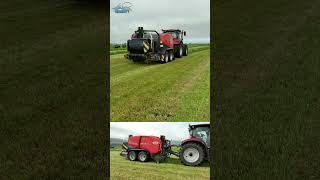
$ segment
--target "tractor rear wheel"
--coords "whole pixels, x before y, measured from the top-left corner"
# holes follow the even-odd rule
[[[147,152],[143,151],[142,151],[140,152],[139,152],[138,156],[138,160],[142,162],[144,162],[148,161],[148,159],[149,157]]]
[[[205,154],[203,147],[199,144],[195,143],[188,143],[184,145],[183,144],[180,154],[180,159],[182,163],[188,166],[195,166],[199,165],[203,162]]]
[[[135,161],[137,158],[137,153],[134,151],[130,151],[128,154],[128,159],[131,161]]]
[[[188,47],[185,43],[184,45],[183,52],[183,56],[187,56],[188,54]]]

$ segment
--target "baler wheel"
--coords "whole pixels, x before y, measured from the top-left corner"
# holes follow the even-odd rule
[[[164,55],[164,59],[163,63],[167,63],[169,60],[169,55],[167,50]]]
[[[135,161],[137,158],[137,153],[134,151],[130,151],[128,154],[128,159],[131,161]]]
[[[144,151],[142,151],[138,153],[138,160],[142,162],[144,162],[148,161],[149,157],[148,153]]]
[[[169,61],[173,61],[174,60],[174,56],[173,51],[170,50],[169,53]]]

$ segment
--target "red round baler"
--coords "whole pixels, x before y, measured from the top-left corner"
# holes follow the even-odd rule
[[[170,141],[166,140],[164,136],[156,137],[158,136],[133,136],[129,135],[128,142],[123,144],[123,151],[119,154],[122,156],[126,157],[130,160],[133,161],[138,160],[142,162],[146,162],[150,159],[152,159],[159,163],[162,160],[170,156],[171,148],[171,146]]]

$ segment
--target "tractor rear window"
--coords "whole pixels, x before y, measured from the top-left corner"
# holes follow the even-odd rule
[[[178,36],[176,32],[172,32],[170,33],[173,37],[174,38],[178,38]]]
[[[196,128],[193,132],[193,136],[194,136],[201,139],[205,142],[208,143],[209,141],[210,136],[209,132],[209,128],[205,127],[200,127]]]

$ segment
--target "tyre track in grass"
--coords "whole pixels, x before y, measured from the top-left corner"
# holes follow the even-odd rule
[[[174,121],[178,121],[179,119],[183,119],[187,121],[192,121],[196,120],[205,121],[210,121],[210,67],[210,62],[208,59],[208,63],[203,66],[207,68],[202,69],[197,76],[195,76],[193,80],[191,80],[196,82],[192,84],[191,83],[189,84],[186,92],[181,94],[179,98],[178,104],[179,108],[177,111],[176,115],[171,119]],[[190,110],[195,112],[191,113],[194,116],[190,116]]]
[[[209,50],[196,52],[190,55],[166,64],[150,65],[156,67],[149,69],[147,67],[140,67],[141,70],[147,68],[144,73],[139,73],[134,76],[121,79],[124,81],[118,81],[116,85],[111,84],[111,117],[113,117],[112,121],[121,121],[121,119],[128,119],[137,121],[150,120],[155,120],[160,121],[165,120],[174,115],[176,108],[176,104],[177,98],[181,92],[176,84],[187,83],[193,76],[197,76],[198,72],[202,70],[202,67],[206,65],[208,60],[206,57],[208,57]]]
[[[136,63],[129,60],[127,60],[123,58],[123,54],[119,54],[115,55],[111,55],[110,64],[110,68],[112,75],[112,77],[122,73],[130,73],[130,71],[136,71],[136,69],[142,68],[148,66],[161,65],[161,63],[157,62],[152,62],[151,64],[147,64],[143,62],[139,63]],[[196,48],[194,52],[198,52],[209,49],[209,47],[204,47],[200,46],[202,47],[198,49]],[[189,55],[193,53],[191,51]],[[178,60],[179,60],[179,58],[175,59]]]
[[[170,68],[174,68],[176,67],[171,67],[173,65],[171,65],[170,64]],[[130,94],[133,92],[128,92]],[[148,88],[147,91],[150,91]],[[168,65],[168,64],[167,63],[167,65]],[[132,87],[131,88],[132,90]]]

